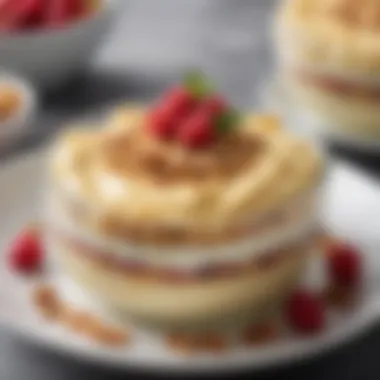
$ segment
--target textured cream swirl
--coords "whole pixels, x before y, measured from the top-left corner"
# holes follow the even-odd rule
[[[112,116],[106,128],[100,131],[77,130],[66,133],[59,138],[53,149],[52,169],[53,183],[66,194],[77,202],[85,204],[100,214],[112,215],[128,223],[132,221],[156,224],[176,224],[188,226],[195,225],[203,225],[209,228],[218,228],[245,218],[257,216],[281,206],[288,201],[315,187],[322,174],[322,166],[318,153],[310,144],[281,129],[275,117],[262,115],[247,116],[238,132],[243,139],[259,138],[265,147],[233,175],[217,177],[199,182],[178,181],[158,183],[143,176],[110,170],[103,153],[112,148],[111,140],[122,138],[144,126],[144,109],[125,108]]]

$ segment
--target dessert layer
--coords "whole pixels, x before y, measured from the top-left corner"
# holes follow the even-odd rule
[[[324,88],[298,81],[293,78],[289,78],[285,82],[291,96],[310,110],[315,118],[321,122],[321,125],[327,125],[333,130],[351,133],[369,137],[371,136],[378,137],[380,133],[380,111],[377,102],[371,101],[358,97],[345,96],[339,93],[335,93]]]
[[[132,246],[143,254],[152,251],[167,251],[174,248],[177,252],[187,248],[205,251],[207,255],[210,250],[224,251],[223,246],[228,250],[231,245],[234,250],[239,252],[246,247],[251,250],[262,245],[262,240],[269,240],[274,242],[294,233],[293,231],[304,230],[311,231],[315,226],[317,221],[316,217],[319,197],[319,192],[315,190],[258,219],[254,214],[250,220],[235,224],[227,225],[220,229],[204,228],[204,226],[172,226],[149,223],[126,223],[107,215],[102,215],[86,212],[83,207],[72,202],[57,194],[50,194],[50,201],[47,205],[46,216],[48,224],[55,228],[75,236],[82,236],[101,245],[119,246],[121,251],[126,251],[128,246]]]
[[[380,84],[376,83],[364,83],[341,78],[331,75],[319,75],[312,72],[299,70],[292,75],[296,76],[298,81],[308,86],[314,86],[330,93],[345,97],[349,97],[368,102],[380,102]]]
[[[305,62],[323,64],[332,68],[338,68],[355,72],[376,73],[380,72],[380,3],[376,0],[364,0],[360,1],[350,0],[291,0],[282,2],[277,21],[277,37],[279,48],[284,55],[291,56],[299,62]]]
[[[122,224],[149,223],[172,227],[183,226],[202,226],[217,230],[229,224],[275,209],[316,186],[322,175],[320,159],[316,151],[307,143],[281,129],[276,119],[270,116],[260,115],[246,117],[238,131],[226,135],[209,148],[189,151],[175,143],[154,139],[148,134],[141,133],[141,127],[144,123],[144,112],[137,118],[135,110],[124,109],[125,114],[133,113],[133,117],[124,120],[133,120],[133,125],[126,122],[122,128],[109,128],[102,131],[74,131],[60,138],[53,150],[53,182],[69,199],[87,212],[107,217]]]
[[[265,270],[268,266],[277,265],[288,256],[304,250],[313,245],[317,234],[309,234],[300,236],[297,240],[290,241],[283,245],[276,245],[263,251],[246,252],[235,255],[235,251],[226,252],[220,257],[214,254],[209,256],[202,256],[195,251],[191,254],[181,253],[173,255],[150,255],[140,256],[138,252],[126,254],[96,246],[83,239],[74,237],[55,231],[49,231],[48,245],[53,251],[57,245],[97,262],[112,270],[134,276],[146,276],[159,279],[178,281],[188,281],[202,279],[213,279],[226,276],[232,276],[254,270]]]
[[[76,281],[106,305],[118,311],[126,312],[136,317],[167,323],[195,323],[206,320],[221,318],[239,313],[254,312],[262,311],[274,302],[284,297],[297,282],[304,265],[304,259],[297,255],[290,255],[279,265],[270,267],[266,270],[249,272],[236,276],[210,280],[184,282],[179,286],[173,286],[173,282],[146,277],[135,276],[112,270],[100,263],[70,250],[66,250],[57,246],[55,252],[58,256],[63,267]]]

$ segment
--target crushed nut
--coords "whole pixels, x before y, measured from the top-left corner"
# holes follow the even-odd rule
[[[62,311],[63,306],[61,301],[58,295],[53,287],[48,284],[44,284],[46,285],[41,285],[37,287],[34,291],[33,298],[34,303],[44,316],[49,319],[57,319]]]
[[[349,287],[336,285],[329,285],[324,292],[323,297],[327,306],[341,310],[346,310],[350,309],[354,306],[357,299],[357,291]]]
[[[251,325],[243,332],[243,342],[249,345],[262,345],[267,344],[277,339],[280,333],[278,324],[274,321],[265,322]]]
[[[116,347],[124,345],[130,341],[130,336],[128,332],[105,323],[90,313],[82,310],[78,310],[68,305],[64,305],[51,285],[40,285],[35,290],[33,297],[34,303],[38,309],[47,319],[57,321],[71,331],[89,338],[95,342],[109,346]]]
[[[215,333],[194,334],[184,333],[174,333],[168,335],[166,341],[170,349],[178,353],[185,354],[191,354],[199,352],[219,353],[225,350],[227,345],[225,339],[221,334]]]

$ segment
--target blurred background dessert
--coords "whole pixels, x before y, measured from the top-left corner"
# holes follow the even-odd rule
[[[290,95],[294,97],[300,106],[311,110],[314,116],[328,127],[359,135],[377,137],[380,133],[380,113],[378,105],[380,97],[380,2],[373,0],[356,1],[352,0],[290,0],[281,3],[276,20],[277,50],[280,61],[281,79]]]

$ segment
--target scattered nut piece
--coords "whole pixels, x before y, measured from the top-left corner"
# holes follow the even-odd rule
[[[225,350],[227,346],[226,342],[224,338],[221,334],[215,333],[194,334],[184,333],[174,333],[168,335],[166,341],[169,348],[178,353],[185,354],[193,354],[198,352],[202,352],[219,353]]]
[[[34,290],[33,299],[34,303],[44,316],[48,319],[57,319],[61,313],[63,305],[58,295],[55,290],[52,286],[48,284],[40,285]]]
[[[173,334],[169,334],[166,338],[166,342],[169,348],[173,351],[177,353],[186,354],[191,354],[195,352],[195,350],[196,352],[194,339],[192,339],[189,335],[177,333],[171,333]]]
[[[76,333],[83,333],[83,332],[86,328],[89,316],[89,313],[80,311],[78,311],[70,307],[66,307],[61,314],[60,319],[61,323],[65,326],[70,330]]]
[[[331,285],[324,291],[323,297],[325,301],[327,306],[338,309],[342,310],[346,310],[350,309],[354,306],[357,299],[357,291],[349,287],[340,286],[336,285]]]
[[[108,346],[114,347],[118,347],[127,344],[130,340],[130,335],[125,331],[118,328],[104,325],[100,325],[96,337],[98,342]]]
[[[128,332],[105,323],[90,313],[82,310],[78,310],[68,305],[64,305],[51,285],[40,285],[35,290],[33,297],[34,303],[38,309],[47,319],[57,321],[72,332],[85,336],[97,343],[103,344],[108,346],[117,347],[124,345],[130,341],[130,336]]]
[[[274,321],[265,322],[251,325],[243,332],[243,342],[249,345],[261,345],[269,343],[277,339],[280,333],[278,324]]]

